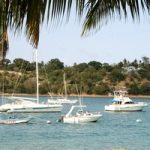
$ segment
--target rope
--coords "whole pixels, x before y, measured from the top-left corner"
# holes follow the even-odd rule
[[[30,63],[27,64],[24,70],[23,71],[23,66],[25,61],[23,61],[21,65],[21,70],[20,68],[19,72],[23,72],[21,76],[18,77],[15,83],[14,90],[13,88],[12,96],[13,96],[15,91],[19,85],[19,84],[21,80],[22,75],[24,75],[27,68],[29,64]]]

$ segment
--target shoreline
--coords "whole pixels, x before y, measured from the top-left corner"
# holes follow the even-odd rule
[[[82,94],[82,97],[90,97],[95,98],[93,97],[98,98],[113,98],[113,95],[94,95]],[[144,98],[149,99],[150,97],[150,95],[129,95],[130,98]],[[13,96],[32,96],[36,96],[36,94],[32,94],[20,93],[15,93]],[[0,96],[3,96],[1,95],[6,96],[11,96],[13,95],[12,94],[6,93],[4,94],[0,93]],[[52,97],[54,96],[55,97],[60,97],[64,95],[61,95],[53,94]],[[46,97],[50,96],[49,97],[51,96],[47,94],[39,94],[39,96],[48,96]],[[79,95],[71,94],[67,96],[76,97]]]

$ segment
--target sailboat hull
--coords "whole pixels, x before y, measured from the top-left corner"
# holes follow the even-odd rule
[[[6,112],[10,113],[42,113],[55,112],[61,112],[62,107],[61,109],[61,107],[53,108],[55,107],[51,108],[26,108],[22,109],[24,108],[20,109],[22,108],[18,109],[11,109]]]
[[[29,102],[31,103],[21,104],[6,104],[0,107],[0,112],[16,113],[42,113],[46,112],[44,113],[51,112],[60,112],[62,109],[62,105],[55,105],[43,104],[33,103]]]
[[[48,99],[48,103],[53,104],[74,104],[79,100],[71,100],[64,98],[60,98],[55,100]]]

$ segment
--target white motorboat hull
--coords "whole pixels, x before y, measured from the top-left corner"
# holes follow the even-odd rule
[[[69,123],[73,124],[84,123],[94,122],[98,121],[98,119],[103,115],[95,115],[91,116],[77,116],[63,117],[63,121],[62,119],[63,123]]]
[[[105,107],[105,111],[142,111],[145,106],[146,105],[140,104],[131,104],[117,105],[111,104],[113,105],[106,105]]]
[[[0,124],[14,124],[27,123],[31,120],[29,119],[8,119],[6,120],[0,120]]]

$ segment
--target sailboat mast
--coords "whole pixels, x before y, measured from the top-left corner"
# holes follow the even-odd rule
[[[66,85],[67,87],[66,83],[65,74],[64,72],[64,84],[65,96],[67,99],[67,90]]]
[[[37,103],[39,103],[39,77],[38,64],[37,51],[37,49],[35,49],[35,53],[36,61],[36,76],[37,90],[36,91]]]

